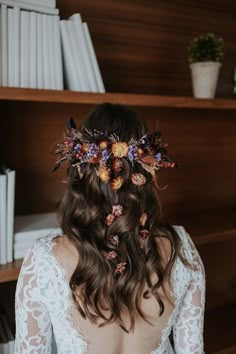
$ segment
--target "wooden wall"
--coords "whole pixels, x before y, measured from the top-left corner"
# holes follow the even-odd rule
[[[236,65],[236,57],[235,34],[236,26],[235,22],[236,2],[232,0],[221,1],[217,0],[197,0],[140,0],[136,1],[128,0],[83,0],[79,1],[73,0],[58,0],[57,5],[61,10],[61,15],[66,18],[76,12],[80,12],[84,20],[88,22],[105,83],[108,91],[154,93],[176,95],[191,95],[191,83],[186,50],[192,37],[205,32],[213,32],[217,35],[223,37],[225,41],[225,59],[221,72],[217,95],[221,97],[233,97],[233,70]]]

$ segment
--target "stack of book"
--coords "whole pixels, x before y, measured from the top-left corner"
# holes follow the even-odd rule
[[[2,313],[0,313],[0,353],[3,354],[13,354],[14,352],[14,345],[15,341],[14,336],[7,319],[5,315]]]
[[[61,90],[65,88],[70,90],[92,92],[105,92],[104,85],[91,38],[87,23],[82,21],[80,14],[75,14],[67,20],[60,20],[59,11],[56,7],[55,0],[0,0],[1,7],[0,12],[0,85],[4,86],[28,88],[53,89]]]
[[[13,239],[14,217],[14,211],[15,189],[15,171],[5,168],[0,171],[0,264],[5,264],[8,262],[12,262],[13,258]]]
[[[41,214],[37,214],[17,216],[15,217],[14,238],[14,259],[19,259],[24,258],[27,251],[32,245],[36,239],[46,236],[50,235],[55,236],[63,234],[57,222],[56,213],[43,213]]]

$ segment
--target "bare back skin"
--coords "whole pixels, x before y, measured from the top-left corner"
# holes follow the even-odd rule
[[[159,305],[154,297],[147,299],[143,298],[140,305],[142,310],[149,320],[153,325],[147,324],[137,313],[135,320],[135,330],[129,334],[124,331],[115,323],[101,327],[98,327],[82,317],[75,307],[71,296],[70,301],[71,305],[70,312],[72,326],[77,330],[87,343],[88,347],[88,354],[96,354],[100,353],[107,354],[131,354],[129,353],[142,354],[146,353],[148,354],[157,349],[160,344],[163,331],[167,326],[169,318],[174,310],[174,300],[171,293],[170,284],[165,283],[165,291],[170,300],[172,298],[172,304],[164,294],[163,289],[159,290],[159,294],[164,302],[164,312],[160,318],[159,313]],[[64,269],[65,280],[69,285],[69,281],[79,261],[79,254],[66,235],[56,237],[52,240],[53,244],[53,254],[57,261],[58,265]],[[158,238],[157,241],[161,254],[163,265],[165,266],[169,260],[171,247],[169,241],[164,238]],[[129,327],[129,315],[123,310],[122,317],[125,324]],[[156,274],[153,279],[157,279]],[[146,287],[144,291],[148,288]]]

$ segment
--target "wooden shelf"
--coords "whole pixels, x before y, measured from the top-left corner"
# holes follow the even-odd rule
[[[138,106],[168,108],[179,108],[202,109],[219,109],[232,110],[236,109],[236,99],[198,99],[191,97],[189,97],[158,95],[123,93],[90,93],[70,91],[45,90],[39,89],[26,89],[2,87],[0,90],[0,100],[15,101],[40,102],[45,103],[61,103],[84,104],[97,104],[105,102],[120,103],[136,106]]]
[[[236,239],[236,219],[235,215],[236,213],[233,209],[232,211],[224,211],[224,213],[219,211],[209,214],[190,216],[181,217],[181,220],[185,220],[184,225],[186,229],[191,235],[197,247],[206,244],[229,240]],[[18,277],[20,269],[22,263],[22,259],[4,265],[0,265],[0,283],[16,280]],[[175,225],[182,225],[183,223],[179,222],[178,217],[170,222]]]

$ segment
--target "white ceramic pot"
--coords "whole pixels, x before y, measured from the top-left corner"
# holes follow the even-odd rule
[[[218,79],[219,75],[219,71],[222,63],[210,61],[208,62],[197,62],[190,64],[192,80],[193,93],[194,97],[199,98],[214,98]]]

